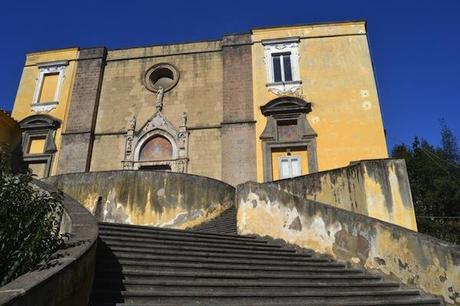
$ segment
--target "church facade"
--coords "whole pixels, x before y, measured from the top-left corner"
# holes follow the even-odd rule
[[[29,53],[26,59],[12,115],[20,123],[23,135],[22,146],[25,160],[39,177],[76,172],[149,169],[168,170],[212,177],[235,185],[249,180],[264,182],[347,166],[353,161],[388,157],[380,107],[364,21],[343,22],[252,29],[248,34],[228,35],[219,40],[118,49],[94,48],[72,48]]]

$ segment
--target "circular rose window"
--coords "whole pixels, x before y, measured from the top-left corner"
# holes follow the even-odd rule
[[[147,70],[144,76],[144,84],[147,89],[153,92],[158,92],[162,87],[164,92],[171,90],[177,83],[179,79],[179,73],[177,69],[173,66],[165,63],[161,63],[153,66]]]

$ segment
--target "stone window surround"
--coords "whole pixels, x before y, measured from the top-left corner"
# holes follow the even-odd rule
[[[54,139],[56,130],[60,127],[61,121],[48,115],[33,115],[23,119],[20,123],[22,134],[22,140],[23,158],[26,163],[46,163],[44,177],[49,176],[55,153],[57,151]],[[31,140],[36,137],[44,137],[45,141],[44,152],[39,154],[28,154],[27,150],[30,145]]]
[[[68,64],[68,61],[54,61],[52,62],[46,62],[38,64],[39,74],[37,78],[36,77],[35,89],[32,101],[31,107],[34,112],[48,112],[56,108],[59,102],[61,91],[62,86],[65,76],[65,69]],[[39,98],[41,90],[43,85],[44,77],[48,74],[53,74],[55,73],[59,73],[58,81],[54,97],[54,101],[39,102]]]
[[[160,90],[156,88],[151,79],[151,75],[157,71],[162,69],[166,69],[170,71],[172,73],[173,79],[172,77],[172,82],[167,88],[163,88],[164,92],[167,92],[174,88],[177,84],[179,80],[180,75],[179,71],[174,65],[167,63],[158,63],[149,68],[144,74],[143,79],[143,81],[145,88],[152,92],[156,93]]]
[[[264,47],[264,58],[267,76],[267,83],[266,85],[269,90],[278,95],[294,92],[300,88],[302,83],[300,77],[300,69],[299,65],[300,57],[299,49],[300,37],[289,37],[291,38],[286,38],[262,40],[261,42]],[[274,73],[272,55],[278,53],[290,53],[292,77],[292,81],[284,82],[274,82]]]
[[[280,148],[295,148],[306,147],[308,154],[308,167],[309,173],[318,172],[317,156],[316,133],[311,127],[305,115],[311,111],[311,104],[299,98],[285,96],[274,99],[261,107],[262,114],[267,118],[267,123],[260,137],[262,143],[264,182],[273,181],[272,156],[272,150]],[[285,141],[278,139],[278,121],[283,121],[286,120],[297,120],[297,125],[299,138],[297,140]]]

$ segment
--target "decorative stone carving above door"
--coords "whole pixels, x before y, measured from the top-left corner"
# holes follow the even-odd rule
[[[187,172],[188,158],[188,141],[189,133],[186,126],[187,116],[185,112],[181,115],[181,123],[177,129],[163,114],[163,99],[166,92],[170,90],[177,84],[179,76],[179,72],[174,66],[162,63],[155,65],[146,71],[144,75],[144,85],[147,90],[156,93],[155,104],[155,113],[140,129],[136,130],[136,117],[134,116],[130,119],[127,129],[123,165],[123,169],[139,169],[143,168],[165,170],[170,170],[176,172]]]

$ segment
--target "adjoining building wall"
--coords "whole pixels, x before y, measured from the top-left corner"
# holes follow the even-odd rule
[[[356,162],[349,166],[337,169],[320,172],[289,179],[281,180],[266,184],[306,199],[317,201],[343,209],[361,214],[417,231],[417,226],[405,161],[400,159],[387,159],[385,160],[369,160]]]
[[[442,296],[447,304],[459,304],[460,288],[460,247],[401,227],[356,213],[337,208],[333,206],[301,198],[292,194],[279,190],[274,185],[249,182],[237,186],[236,198],[238,234],[255,235],[281,240],[289,244],[331,256],[337,260],[350,263],[361,268],[382,273],[389,279],[396,279],[409,286],[416,287],[429,294]]]
[[[264,182],[263,151],[260,137],[266,125],[267,119],[261,112],[260,107],[279,96],[270,91],[267,70],[267,60],[265,56],[265,41],[277,39],[297,38],[299,55],[298,66],[301,85],[294,93],[288,92],[283,95],[299,97],[310,103],[312,110],[307,116],[308,121],[316,133],[318,170],[321,171],[345,166],[354,160],[382,158],[388,157],[378,97],[368,45],[365,25],[365,21],[357,22],[255,29],[253,31],[252,63],[254,91],[254,114],[256,122],[257,181]],[[304,173],[308,172],[308,162],[304,161],[301,166]]]
[[[60,189],[80,202],[100,221],[184,229],[202,224],[218,216],[227,209],[234,205],[234,188],[226,183],[209,178],[177,173],[154,171],[107,171],[103,172],[94,172],[66,174],[45,178],[44,181]]]
[[[76,68],[76,62],[79,52],[78,48],[63,49],[31,53],[27,55],[16,97],[12,112],[12,116],[15,120],[20,121],[36,114],[45,114],[65,123],[67,117],[69,106],[70,97],[72,94],[73,84]],[[62,82],[58,89],[58,101],[49,101],[50,103],[43,103],[44,101],[33,103],[39,100],[36,96],[39,92],[41,69],[54,65],[53,64],[61,65],[63,68]],[[56,174],[58,169],[58,161],[60,157],[60,151],[62,139],[62,133],[65,132],[65,126],[62,125],[55,131],[53,139],[57,149],[52,162],[50,171],[50,175]]]

